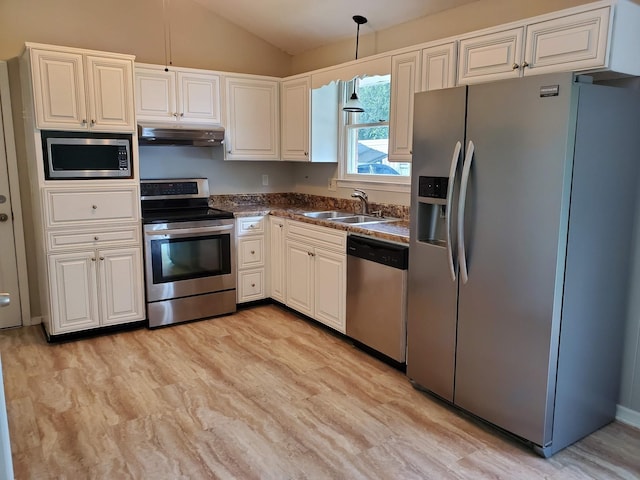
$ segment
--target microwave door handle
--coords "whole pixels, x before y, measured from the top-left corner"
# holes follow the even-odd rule
[[[235,225],[221,225],[223,226],[201,227],[182,229],[172,229],[151,231],[145,232],[145,235],[150,236],[160,236],[183,237],[191,236],[200,234],[204,234],[228,231],[233,229]]]

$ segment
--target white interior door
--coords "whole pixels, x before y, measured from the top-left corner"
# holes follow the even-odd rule
[[[0,115],[0,245],[3,245],[0,249],[0,292],[10,294],[10,304],[0,309],[0,328],[21,326],[21,313],[15,240],[8,176],[7,154],[4,133],[3,115]],[[0,114],[2,108],[0,103]]]

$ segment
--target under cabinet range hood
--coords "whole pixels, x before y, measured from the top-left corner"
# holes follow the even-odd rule
[[[142,124],[138,124],[138,137],[140,145],[165,145],[188,146],[218,146],[222,144],[224,140],[224,127],[218,125],[214,126],[210,125],[156,123],[155,123],[146,123]]]

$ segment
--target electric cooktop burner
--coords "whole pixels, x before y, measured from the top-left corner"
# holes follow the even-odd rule
[[[141,200],[143,224],[180,222],[221,219],[230,219],[234,217],[232,212],[208,207],[209,195],[208,180],[200,178],[192,178],[188,179],[171,179],[141,180]]]

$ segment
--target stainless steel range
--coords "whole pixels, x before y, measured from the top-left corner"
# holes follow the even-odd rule
[[[232,213],[208,207],[209,192],[207,179],[183,179],[141,180],[141,191],[145,257],[147,312],[150,328],[231,313],[236,310],[236,280],[234,219]]]

